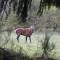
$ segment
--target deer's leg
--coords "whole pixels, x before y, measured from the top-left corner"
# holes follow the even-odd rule
[[[17,35],[17,40],[19,43],[19,39],[20,35]]]
[[[29,36],[30,42],[31,44],[31,36]]]
[[[26,37],[26,43],[27,41],[27,35]]]

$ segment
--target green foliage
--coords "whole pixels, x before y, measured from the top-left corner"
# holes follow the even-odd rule
[[[55,44],[53,42],[52,44],[49,42],[50,38],[47,33],[46,35],[45,33],[45,38],[43,42],[41,39],[42,45],[43,52],[42,57],[44,58],[48,58],[49,56],[49,52],[50,52],[55,48]]]
[[[5,16],[6,21],[12,10],[13,10],[17,17],[20,18],[21,15],[22,21],[26,21],[25,20],[27,16],[28,7],[29,8],[30,8],[32,0],[1,0],[0,3],[0,17],[1,19],[0,20],[2,20],[4,16]],[[6,15],[6,16],[4,15],[5,13]]]
[[[39,15],[42,15],[43,12],[45,8],[45,11],[48,6],[48,9],[52,8],[50,7],[54,5],[55,6],[59,8],[60,8],[60,0],[41,0],[40,3],[39,9],[38,12]]]
[[[0,60],[29,60],[29,56],[25,55],[24,57],[24,55],[21,51],[21,53],[17,53],[11,50],[5,49],[0,47]]]
[[[27,17],[28,10],[31,6],[32,0],[0,0],[0,17],[1,19],[0,20],[4,19],[3,18],[4,15],[5,17],[6,20],[7,19],[13,9],[14,15],[15,13],[18,18],[19,20],[20,16],[23,22],[26,21],[26,17]],[[49,10],[52,5],[53,5],[57,7],[60,7],[60,0],[40,0],[40,4],[38,12],[38,14],[42,15],[43,11],[44,13],[44,8],[46,11],[47,6]],[[7,15],[5,16],[4,13],[5,14]],[[7,5],[8,4],[10,5]]]

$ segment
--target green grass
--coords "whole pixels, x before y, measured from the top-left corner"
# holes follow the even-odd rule
[[[45,16],[43,15],[43,18],[41,18],[41,20],[39,21],[39,26],[38,29],[36,29],[40,31],[39,34],[35,33],[32,35],[32,43],[29,42],[29,38],[27,43],[25,43],[25,37],[22,37],[22,35],[19,40],[21,41],[18,43],[16,39],[16,34],[13,32],[11,33],[11,36],[9,42],[7,44],[3,45],[3,41],[5,41],[7,39],[5,37],[1,40],[2,43],[1,43],[1,45],[0,45],[1,47],[7,48],[16,52],[19,52],[22,51],[24,54],[27,54],[29,56],[32,57],[32,56],[41,56],[43,50],[42,50],[42,48],[41,48],[41,42],[38,41],[38,40],[43,40],[44,38],[43,34],[40,33],[43,30],[45,30],[43,28],[45,28],[46,25],[45,23],[46,23],[47,17],[49,17],[47,16],[48,14],[45,14]],[[21,21],[16,18],[16,16],[14,14],[12,14],[8,17],[8,20],[5,22],[5,26],[4,27],[9,27],[9,26],[12,26],[13,27],[13,26],[16,26],[16,27],[27,27],[27,24],[26,23],[23,23]],[[55,57],[56,56],[56,57],[60,57],[60,35],[57,35],[55,34],[53,37],[51,37],[51,40],[49,41],[56,43],[56,49],[53,50],[50,54],[50,56],[54,56]],[[37,48],[39,44],[40,48]],[[55,21],[58,21],[56,20],[57,18],[56,18]],[[4,35],[4,33],[1,34]],[[59,22],[57,22],[58,24]],[[5,33],[6,35],[7,33]],[[55,18],[55,15],[54,15]],[[34,15],[34,13],[33,14]],[[54,54],[56,54],[54,55]],[[50,11],[51,12],[51,11]],[[54,12],[53,13],[54,13]],[[59,14],[58,14],[59,15]],[[35,21],[35,20],[34,21]],[[2,45],[3,45],[3,46]]]
[[[13,32],[13,33],[11,33],[11,36],[9,42],[7,44],[3,45],[3,40],[6,41],[6,40],[4,40],[5,39],[5,37],[3,38],[3,40],[1,41],[2,44],[1,47],[3,47],[3,48],[7,48],[12,51],[19,52],[20,53],[20,52],[23,52],[25,54],[31,57],[34,57],[34,56],[41,56],[43,52],[42,47],[41,47],[41,43],[40,40],[43,40],[44,38],[43,34],[40,33],[39,35],[38,33],[35,33],[32,35],[32,43],[30,43],[29,39],[27,40],[27,42],[25,42],[25,37],[24,36],[22,36],[19,38],[19,43],[17,42],[17,40],[16,40],[16,34]],[[56,57],[59,57],[60,56],[60,48],[59,47],[57,47],[60,43],[59,42],[60,42],[60,40],[59,40],[60,38],[59,38],[60,36],[58,35],[57,36],[56,35],[53,36],[53,37],[51,37],[51,40],[50,40],[51,42],[50,43],[53,41],[54,42],[56,41],[56,48],[53,51],[49,53],[51,57],[55,57],[56,56]],[[5,33],[1,34],[5,36],[7,35],[7,33],[5,34]],[[54,36],[56,36],[54,37]],[[56,40],[56,39],[58,39]],[[58,42],[59,41],[59,42]],[[3,46],[2,45],[3,45]],[[58,48],[58,49],[57,49]]]

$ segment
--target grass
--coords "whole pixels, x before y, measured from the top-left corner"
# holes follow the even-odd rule
[[[11,35],[10,39],[8,43],[2,46],[1,44],[1,47],[6,48],[15,52],[19,52],[20,54],[20,51],[26,55],[30,56],[28,57],[40,56],[41,56],[41,55],[43,51],[41,47],[41,43],[40,40],[43,40],[44,39],[43,34],[39,35],[38,33],[34,33],[32,36],[32,42],[31,44],[28,38],[28,40],[25,44],[25,37],[23,36],[22,35],[19,39],[20,42],[18,43],[16,39],[16,34],[13,32]],[[56,57],[54,56],[59,57],[60,55],[60,50],[55,48],[50,54],[50,56]],[[8,34],[3,33],[5,34],[1,34],[5,36]],[[55,36],[51,37],[52,41],[51,39],[52,42],[53,38]],[[55,37],[55,39],[54,40],[58,38],[59,37]],[[1,41],[2,43],[3,45],[3,41]],[[56,40],[57,44],[59,43],[57,42]],[[5,39],[5,37],[3,38]],[[3,40],[5,41],[7,40]],[[38,41],[38,40],[39,40],[40,41]]]
[[[45,20],[48,18],[46,17],[46,19],[45,19],[45,15],[43,19],[40,20],[44,20],[41,24],[39,24],[39,28],[38,28],[40,31],[39,33],[35,33],[32,35],[32,43],[29,42],[29,38],[27,43],[25,43],[25,37],[21,36],[19,40],[21,41],[18,43],[16,39],[16,34],[14,32],[11,33],[11,36],[9,42],[4,45],[3,45],[3,42],[6,41],[5,37],[2,39],[2,41],[1,41],[2,43],[1,44],[2,44],[1,47],[9,49],[16,52],[20,52],[22,50],[23,53],[31,57],[33,57],[33,56],[41,56],[42,55],[42,51],[43,51],[41,47],[41,42],[39,42],[39,41],[44,39],[44,35],[40,33],[42,31],[42,27],[45,26]],[[22,22],[16,18],[14,14],[11,14],[6,22],[5,22],[5,26],[3,27],[16,26],[16,27],[26,27],[27,25],[26,23],[22,23]],[[50,56],[54,56],[55,57],[56,56],[56,57],[60,57],[60,47],[59,47],[59,44],[60,44],[60,38],[59,37],[60,37],[60,35],[56,35],[56,34],[54,36],[49,39],[52,39],[50,40],[52,42],[52,41],[55,43],[56,42],[56,47],[58,47],[51,52],[50,54]],[[4,35],[4,33],[2,35]],[[44,19],[45,19],[45,20]],[[34,20],[35,21],[35,20]],[[39,23],[40,23],[40,22]],[[6,34],[6,33],[5,33]],[[3,46],[2,45],[3,45]],[[57,48],[58,48],[58,49]]]

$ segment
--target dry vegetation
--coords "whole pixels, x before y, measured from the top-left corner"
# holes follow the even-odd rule
[[[59,21],[60,17],[60,14],[59,9],[58,9],[54,7],[53,9],[53,7],[48,11],[44,12],[42,16],[41,17],[35,16],[37,15],[33,16],[35,14],[32,14],[32,16],[28,16],[27,22],[25,23],[23,23],[14,16],[14,14],[11,14],[8,18],[8,20],[3,20],[2,24],[1,22],[2,25],[0,25],[0,29],[1,28],[3,29],[1,30],[1,29],[0,30],[3,36],[3,32],[2,31],[7,32],[8,35],[4,37],[7,39],[3,40],[6,42],[1,43],[0,46],[1,47],[3,48],[0,48],[0,60],[49,60],[50,59],[51,60],[55,60],[53,59],[48,56],[48,52],[46,51],[50,50],[50,46],[48,46],[50,44],[49,41],[50,38],[49,37],[45,37],[45,39],[44,40],[47,40],[48,43],[47,43],[47,46],[45,46],[46,44],[44,45],[43,45],[45,42],[44,41],[42,42],[42,48],[41,48],[43,51],[42,56],[41,58],[41,54],[38,58],[37,55],[37,53],[40,53],[38,52],[37,51],[37,49],[35,54],[32,58],[30,57],[26,54],[25,54],[22,52],[23,48],[19,46],[14,47],[16,46],[15,45],[12,39],[10,42],[10,34],[11,34],[10,30],[6,31],[4,30],[8,29],[12,29],[12,27],[17,27],[15,28],[20,27],[28,27],[33,24],[35,25],[36,29],[36,31],[40,32],[44,32],[46,27],[47,26],[49,21],[49,16],[50,18],[50,25],[47,27],[49,27],[49,31],[53,31],[53,30],[57,23],[57,27],[55,31],[60,32],[60,19]],[[28,51],[29,49],[28,53],[29,52],[31,48],[28,46]],[[45,58],[45,54],[46,54],[48,58],[46,59]],[[9,42],[11,46],[6,47],[8,46],[6,45],[9,45]],[[2,40],[4,39],[0,38],[1,42],[2,42]],[[53,50],[52,46],[51,49],[52,50]],[[1,38],[1,33],[0,36]],[[54,43],[53,46],[54,48]],[[18,50],[18,54],[17,52]]]

